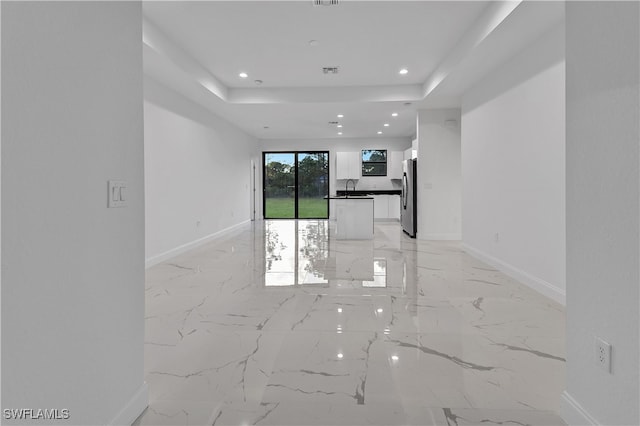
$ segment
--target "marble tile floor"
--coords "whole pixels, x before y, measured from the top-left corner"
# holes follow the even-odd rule
[[[376,223],[374,241],[348,241],[331,239],[332,223],[320,220],[275,220],[253,222],[237,233],[148,269],[146,281],[145,379],[149,385],[150,405],[134,425],[563,425],[557,413],[565,375],[565,316],[563,307],[467,254],[458,242],[417,241],[403,234],[397,222]]]

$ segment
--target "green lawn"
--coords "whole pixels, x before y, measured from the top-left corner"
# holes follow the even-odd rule
[[[295,213],[294,198],[267,198],[265,208],[265,218],[294,218]],[[301,198],[299,201],[299,218],[328,218],[328,205],[327,200],[315,198]]]

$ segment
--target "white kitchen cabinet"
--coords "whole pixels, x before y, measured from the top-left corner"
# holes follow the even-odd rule
[[[417,140],[413,140],[412,147],[404,151],[403,155],[403,159],[405,160],[410,159],[417,159],[418,157],[417,144]]]
[[[400,151],[392,151],[388,157],[388,161],[387,168],[388,172],[387,174],[389,179],[402,179],[403,172],[402,163],[404,156],[404,152]]]
[[[386,219],[388,215],[388,195],[373,195],[374,201],[374,218],[378,220],[379,219]]]
[[[374,201],[374,218],[377,220],[400,220],[400,195],[392,195],[382,194],[380,195],[373,195]]]
[[[389,195],[389,203],[388,214],[390,219],[400,220],[401,200],[401,196],[397,195]]]
[[[403,160],[412,159],[412,150],[410,147],[409,149],[405,150],[403,154]]]
[[[336,152],[336,179],[360,179],[360,152]]]

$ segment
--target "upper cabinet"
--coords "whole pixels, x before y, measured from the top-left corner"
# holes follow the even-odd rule
[[[403,171],[402,162],[404,158],[404,153],[401,151],[392,151],[389,156],[388,163],[388,179],[402,179]]]
[[[336,179],[360,179],[360,152],[336,152]]]

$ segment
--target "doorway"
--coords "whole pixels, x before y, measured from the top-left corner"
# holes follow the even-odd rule
[[[327,219],[329,215],[329,151],[296,151],[294,152],[263,152],[263,215],[265,219]]]

